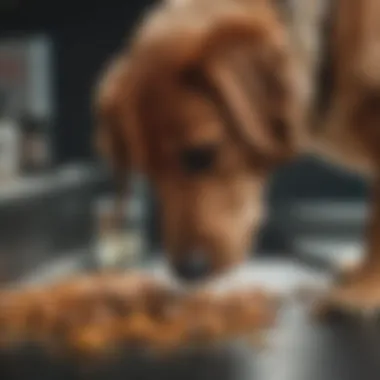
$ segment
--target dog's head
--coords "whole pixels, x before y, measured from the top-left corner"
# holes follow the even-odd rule
[[[300,138],[300,107],[291,52],[285,29],[266,0],[253,2],[232,0],[204,1],[191,0],[188,4],[175,3],[164,6],[148,18],[137,33],[128,54],[128,59],[121,57],[109,68],[98,93],[99,118],[102,122],[99,129],[100,147],[119,170],[131,168],[143,171],[150,180],[160,203],[164,241],[172,266],[180,276],[187,278],[210,275],[242,261],[250,247],[252,235],[258,227],[263,211],[264,184],[272,168],[290,158],[297,152]]]

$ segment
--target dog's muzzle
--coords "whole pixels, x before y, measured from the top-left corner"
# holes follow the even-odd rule
[[[193,282],[205,279],[207,277],[211,274],[212,270],[212,265],[205,252],[198,250],[191,250],[193,251],[183,253],[185,254],[172,264],[172,268],[176,276],[181,280],[188,282]]]

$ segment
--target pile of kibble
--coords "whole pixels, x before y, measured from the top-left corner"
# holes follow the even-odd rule
[[[176,290],[147,274],[134,274],[99,274],[80,277],[57,284],[31,289],[7,291],[0,294],[0,337],[3,347],[30,341],[88,356],[102,354],[122,348],[145,348],[166,352],[188,346],[216,342],[259,330],[269,326],[274,322],[275,304],[273,299],[262,292],[252,289],[219,293],[203,290],[197,290],[186,292]]]

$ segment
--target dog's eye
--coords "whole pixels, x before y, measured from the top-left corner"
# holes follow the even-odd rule
[[[217,154],[217,147],[213,146],[204,146],[200,147],[194,147],[186,149],[181,152],[181,164],[183,168],[186,172],[190,174],[194,174],[203,173],[213,168]]]
[[[186,88],[198,91],[201,91],[208,88],[207,79],[199,68],[195,67],[190,67],[180,73],[179,78],[180,83],[186,87]]]

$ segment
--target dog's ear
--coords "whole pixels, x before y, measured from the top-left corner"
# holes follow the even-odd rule
[[[127,56],[121,55],[113,59],[101,76],[96,90],[93,104],[94,106],[95,122],[96,126],[95,133],[95,146],[97,150],[106,160],[115,172],[126,174],[131,168],[138,170],[142,170],[143,164],[143,151],[142,140],[140,137],[140,131],[132,101],[131,89],[134,85],[131,79],[129,62]]]
[[[301,120],[298,88],[296,88],[297,81],[293,76],[291,56],[286,44],[278,35],[274,36],[267,35],[265,28],[256,30],[252,27],[244,25],[240,31],[238,25],[234,25],[234,30],[230,34],[228,28],[218,32],[213,38],[212,45],[217,49],[209,48],[210,54],[203,64],[202,73],[214,93],[217,97],[229,125],[233,126],[233,131],[256,155],[260,155],[265,162],[279,163],[290,159],[299,150],[300,124]]]
[[[112,171],[116,188],[116,211],[118,220],[121,224],[123,216],[124,202],[128,195],[129,189],[128,182],[131,170],[142,170],[142,159],[143,149],[142,142],[139,138],[138,126],[136,122],[130,95],[131,82],[130,77],[130,68],[128,59],[122,55],[111,61],[101,76],[98,86],[95,93],[94,105],[95,127],[95,148],[110,166]]]
[[[256,153],[275,162],[287,160],[292,157],[297,150],[295,144],[297,140],[298,122],[297,111],[292,99],[293,84],[288,80],[284,61],[284,57],[268,54],[256,47],[247,45],[239,46],[238,45],[224,51],[220,56],[211,62],[207,68],[207,73],[220,98],[236,132]]]
[[[126,120],[123,116],[123,103],[126,95],[124,88],[128,68],[126,59],[123,57],[116,57],[107,67],[101,76],[97,86],[94,99],[95,133],[94,137],[95,147],[97,151],[108,163],[111,167],[113,171],[120,173],[128,170],[130,163],[124,128]]]
[[[123,217],[124,203],[129,189],[127,181],[130,164],[130,154],[124,129],[126,121],[123,114],[123,104],[126,94],[123,87],[126,80],[128,67],[125,57],[116,57],[106,68],[106,70],[102,73],[96,89],[93,101],[95,124],[94,142],[96,151],[104,158],[111,168],[116,191],[115,204],[115,210],[116,220],[113,222],[121,227],[123,221]]]

